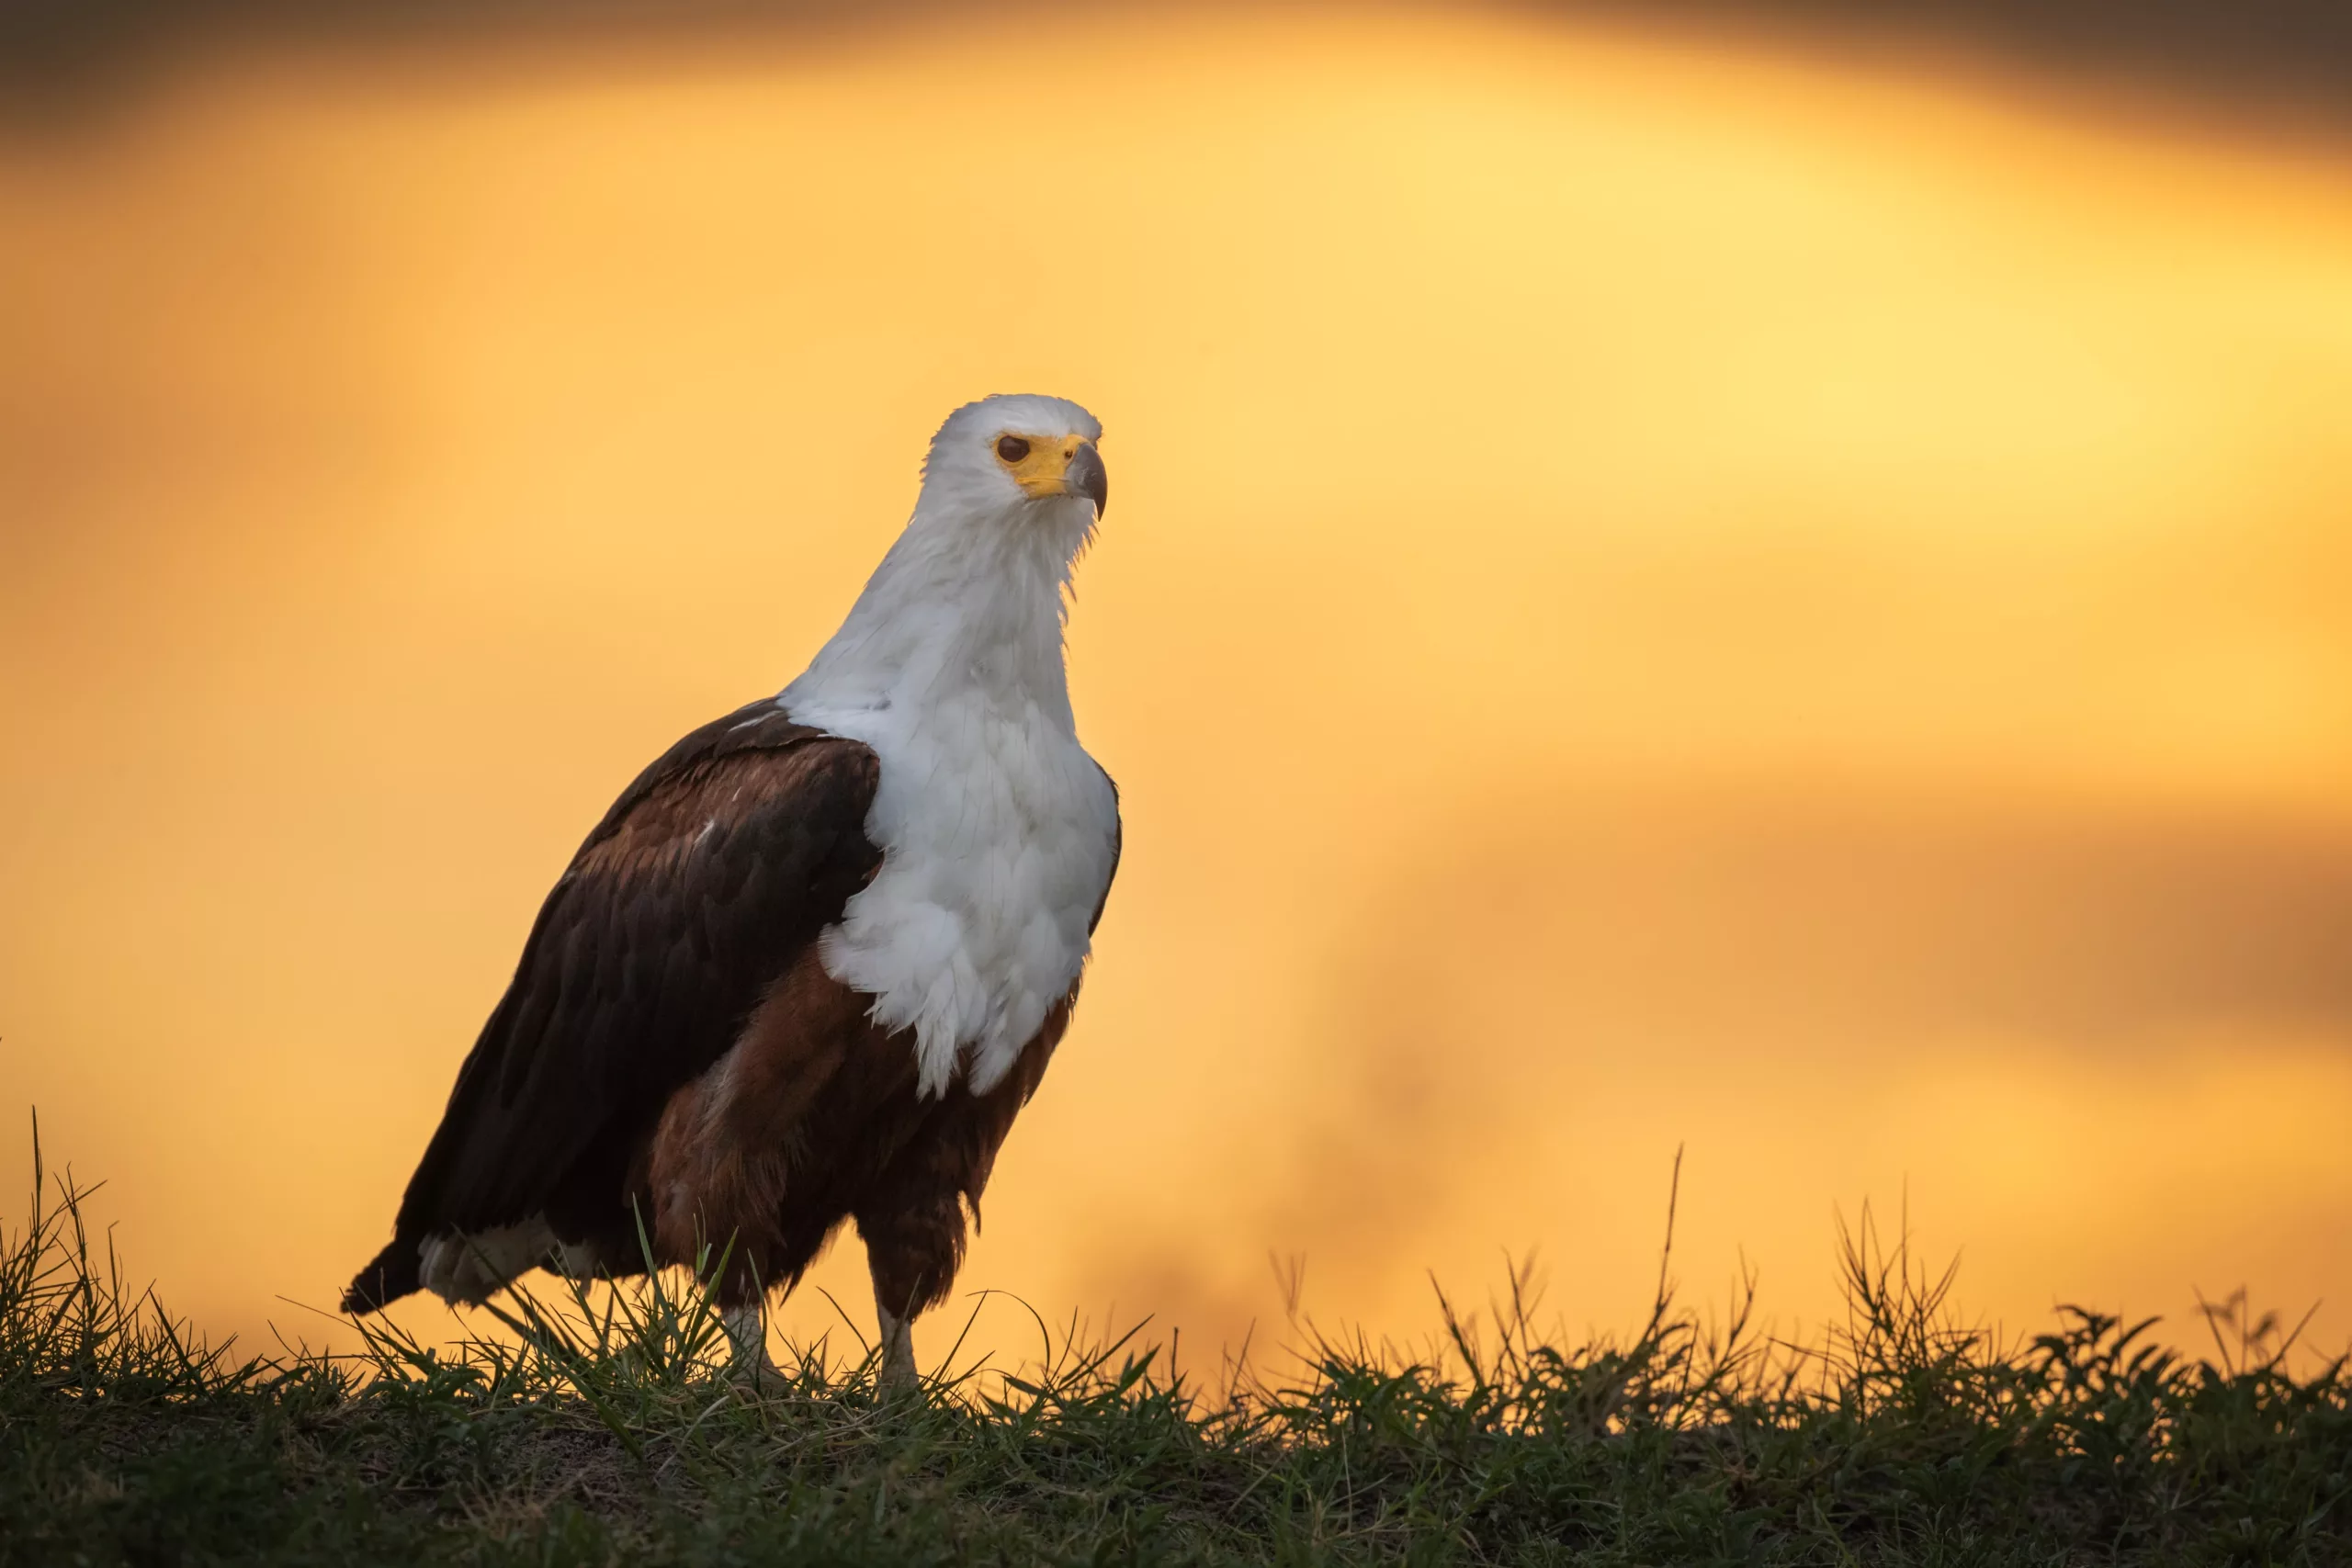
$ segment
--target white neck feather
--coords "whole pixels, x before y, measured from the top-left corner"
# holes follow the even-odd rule
[[[1001,516],[974,518],[958,504],[964,498],[928,492],[839,628],[779,698],[799,721],[834,729],[834,721],[902,706],[933,708],[952,692],[981,692],[996,706],[1035,705],[1065,735],[1075,734],[1063,654],[1067,596],[1074,562],[1091,531],[1091,509],[1082,502],[1046,507],[1024,504]]]

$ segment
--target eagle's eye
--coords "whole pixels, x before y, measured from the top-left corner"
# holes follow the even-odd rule
[[[1013,435],[1005,435],[997,442],[995,449],[1000,458],[1007,464],[1015,464],[1025,458],[1031,451],[1031,443],[1025,439]]]

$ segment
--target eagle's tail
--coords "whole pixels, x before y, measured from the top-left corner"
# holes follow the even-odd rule
[[[417,1237],[397,1235],[353,1280],[342,1299],[342,1311],[355,1314],[379,1311],[421,1288],[421,1261]]]

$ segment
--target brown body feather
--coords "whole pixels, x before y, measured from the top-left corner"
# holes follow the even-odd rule
[[[983,1096],[956,1089],[930,1100],[917,1095],[915,1058],[908,1037],[885,1034],[866,1015],[871,999],[826,976],[812,948],[781,978],[721,1062],[672,1097],[646,1151],[639,1186],[658,1260],[689,1262],[704,1245],[730,1240],[735,1251],[719,1295],[729,1305],[755,1299],[767,1286],[793,1284],[842,1221],[854,1218],[867,1247],[878,1296],[904,1317],[935,1303],[951,1284],[999,1148],[1040,1079],[1069,1017],[1076,992],[1055,1008],[1006,1078]]]

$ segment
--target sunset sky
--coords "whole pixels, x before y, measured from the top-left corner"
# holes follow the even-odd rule
[[[923,443],[951,406],[999,389],[1066,394],[1102,417],[1114,505],[1080,577],[1069,642],[1081,735],[1122,785],[1127,846],[1074,1032],[1002,1157],[962,1288],[1228,1344],[1282,1314],[1272,1259],[1304,1258],[1307,1312],[1404,1337],[1434,1325],[1430,1278],[1476,1301],[1532,1249],[1570,1327],[1633,1328],[1654,1280],[1675,1150],[1685,1148],[1676,1271],[1702,1303],[1757,1265],[1765,1313],[1793,1332],[1833,1307],[1836,1216],[1903,1212],[1972,1312],[2030,1329],[2064,1300],[2194,1322],[2193,1299],[2244,1286],[2341,1348],[2352,1315],[2352,153],[1987,69],[1472,10],[964,17],[554,48],[251,49],[192,57],[124,99],[0,140],[0,1171],[29,1172],[28,1118],[89,1179],[134,1270],[212,1333],[337,1338],[320,1309],[371,1252],[546,887],[621,784],[679,733],[797,673],[907,515]],[[865,1322],[862,1258],[850,1241],[817,1274]],[[1020,1352],[1030,1320],[1001,1306],[980,1333]],[[834,1320],[814,1290],[785,1314],[800,1333]]]

